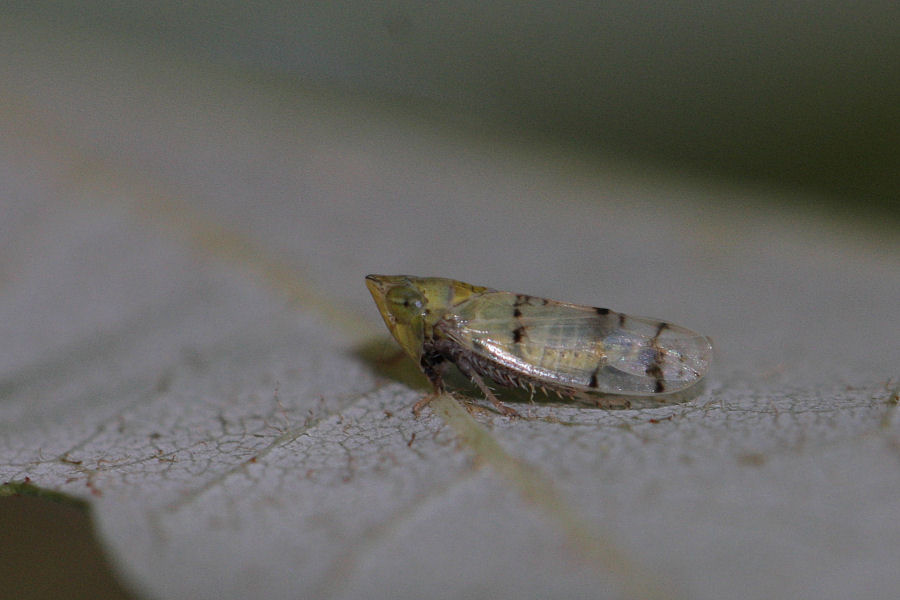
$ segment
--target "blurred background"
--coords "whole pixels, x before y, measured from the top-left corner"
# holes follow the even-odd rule
[[[517,188],[485,166],[482,180],[469,165],[499,141],[527,148],[532,162],[574,161],[573,173],[590,172],[594,165],[615,165],[631,186],[671,175],[687,185],[650,193],[675,207],[694,190],[743,189],[765,192],[725,194],[722,202],[827,216],[841,232],[846,226],[896,237],[900,207],[900,2],[857,2],[472,2],[241,2],[91,1],[3,2],[0,11],[0,111],[18,111],[0,135],[0,146],[16,158],[19,126],[47,160],[30,170],[0,163],[6,202],[29,223],[28,205],[43,198],[30,190],[16,206],[18,177],[54,187],[46,166],[63,162],[51,152],[53,123],[65,123],[69,144],[89,156],[123,155],[122,165],[152,165],[151,180],[199,192],[190,202],[218,204],[220,220],[247,223],[258,217],[252,198],[293,206],[299,197],[311,198],[310,210],[323,211],[334,197],[376,202],[398,196],[415,202],[427,176],[397,181],[404,171],[376,173],[379,138],[389,153],[413,138],[409,155],[428,145],[405,130],[394,138],[390,123],[408,123],[479,150],[460,159],[469,181],[453,181],[458,164],[447,164],[445,184],[420,193],[438,206],[461,201],[482,183],[484,196],[517,195]],[[74,589],[69,571],[77,554],[79,573],[101,574],[97,545],[85,542],[90,530],[85,511],[60,505],[59,512],[0,499],[0,538],[60,542],[55,550],[15,543],[16,556],[0,558],[0,581],[31,582],[31,597],[118,597],[124,593],[111,578]],[[373,113],[389,124],[362,139],[369,145],[345,160],[342,155],[354,142],[314,145],[339,131],[326,124],[299,143],[289,122],[262,143],[248,135],[245,171],[204,179],[204,174],[233,164],[208,158],[224,148],[208,130],[233,127],[157,101],[147,102],[143,68],[154,74],[145,81],[168,81],[170,97],[190,96],[183,106],[234,107],[245,117],[265,104],[265,116],[289,114],[300,98],[314,98],[296,112],[333,124],[364,129]],[[364,220],[391,232],[392,216],[356,215],[357,205],[332,202],[335,221],[351,224],[344,233],[312,229],[296,238],[287,208],[256,231],[257,240],[282,240],[287,256],[312,256],[331,237],[329,260],[303,263],[322,282],[334,265],[357,268],[361,251],[347,241]],[[573,248],[557,261],[583,273],[602,253]],[[412,241],[435,253],[462,245],[452,238],[438,241],[426,231]],[[226,73],[221,88],[190,87],[195,72]],[[13,254],[2,238],[12,239],[14,219],[0,212],[0,254]],[[359,277],[337,273],[328,294],[343,285],[364,295]],[[129,81],[113,64],[120,58],[139,66]],[[655,209],[645,206],[633,219],[617,216],[637,229]],[[173,124],[154,143],[155,119]],[[195,163],[183,171],[167,170],[166,160]],[[634,270],[622,269],[619,276],[640,290]],[[71,63],[84,72],[58,85]],[[725,282],[740,299],[741,275]],[[593,290],[585,287],[573,301],[591,302]],[[46,195],[79,195],[61,184]],[[452,221],[452,206],[434,220],[439,224]],[[479,265],[461,249],[458,264]],[[388,256],[391,237],[372,256]],[[488,157],[502,164],[509,146]],[[644,258],[620,244],[636,265]],[[644,290],[660,287],[648,272]],[[290,106],[284,113],[272,109],[273,100]],[[243,131],[273,133],[256,123]],[[311,157],[302,174],[297,155]],[[548,236],[547,246],[558,246],[562,236]],[[772,285],[775,301],[787,286]],[[511,246],[506,256],[519,257],[522,249]],[[506,287],[494,278],[473,281]],[[710,204],[689,210],[708,215]],[[776,303],[757,302],[760,312]],[[667,241],[684,239],[676,230]],[[722,296],[706,293],[712,304]]]
[[[576,2],[362,2],[343,0],[321,3],[283,1],[188,3],[160,1],[4,2],[0,19],[15,17],[20,24],[58,28],[90,39],[123,42],[133,50],[153,54],[163,51],[192,60],[245,71],[263,83],[279,82],[360,97],[404,114],[437,118],[468,133],[487,129],[503,136],[577,148],[587,161],[598,152],[632,161],[640,167],[669,169],[700,178],[721,177],[786,190],[795,203],[811,203],[849,215],[899,219],[900,183],[900,4],[886,0],[869,2]]]

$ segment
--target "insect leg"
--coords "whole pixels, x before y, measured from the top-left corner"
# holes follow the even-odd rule
[[[436,392],[443,391],[443,385],[440,377],[443,369],[449,364],[445,361],[453,362],[463,374],[472,380],[479,388],[485,396],[496,408],[502,414],[508,416],[518,416],[517,412],[499,401],[480,376],[478,365],[469,359],[470,354],[448,339],[440,339],[431,344],[430,351],[423,355],[421,363],[423,370],[435,386]],[[417,405],[425,405],[434,398],[421,400]],[[435,368],[438,364],[443,367],[439,370]]]
[[[438,396],[438,393],[431,392],[427,394],[413,405],[412,411],[417,419],[422,409]]]
[[[500,413],[506,416],[519,416],[515,410],[505,405],[497,398],[486,384],[473,366],[462,356],[458,356],[455,363],[461,372],[468,377],[477,385],[484,395],[495,407]]]
[[[502,403],[493,393],[478,374],[473,371],[467,373],[464,371],[479,388],[485,396],[497,409],[500,413],[506,416],[519,416],[518,412]]]
[[[420,362],[420,368],[432,384],[436,393],[444,390],[442,376],[448,365],[444,356],[435,352],[427,352],[422,355]]]
[[[424,353],[420,361],[420,366],[423,372],[433,385],[434,391],[425,396],[413,405],[412,410],[415,417],[418,417],[422,409],[426,406],[440,394],[444,392],[444,387],[442,376],[448,365],[445,359],[442,355],[431,352]]]

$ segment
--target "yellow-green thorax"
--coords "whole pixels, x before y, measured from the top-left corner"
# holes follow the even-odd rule
[[[422,355],[425,340],[432,338],[434,324],[439,320],[453,307],[489,289],[445,278],[405,276],[366,275],[366,284],[390,332],[406,352],[418,363]]]

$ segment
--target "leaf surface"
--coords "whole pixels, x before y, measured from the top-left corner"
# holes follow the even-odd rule
[[[245,80],[81,43],[74,53],[7,29],[0,138],[0,481],[25,482],[86,500],[117,569],[138,591],[153,598],[568,597],[762,598],[806,594],[821,598],[886,597],[900,585],[895,558],[900,542],[897,291],[900,287],[900,252],[896,238],[855,232],[795,211],[721,205],[721,197],[750,193],[637,174],[611,161],[573,168],[566,157],[539,159],[536,149],[455,137],[376,110],[294,90],[261,90]],[[448,276],[492,287],[669,319],[715,339],[715,367],[704,386],[670,404],[611,411],[554,402],[517,405],[524,419],[504,419],[476,402],[472,415],[444,396],[416,419],[409,409],[423,394],[422,379],[387,375],[396,354],[362,282],[368,272]]]

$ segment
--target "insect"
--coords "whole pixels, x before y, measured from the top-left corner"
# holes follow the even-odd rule
[[[518,414],[498,400],[484,381],[484,376],[505,387],[537,388],[577,399],[596,393],[646,396],[675,392],[697,383],[707,372],[713,351],[710,339],[687,329],[658,320],[520,294],[499,291],[446,278],[405,276],[368,275],[365,281],[390,332],[407,354],[415,360],[434,387],[435,394],[427,395],[412,408],[416,414],[444,388],[442,375],[451,363],[476,384],[502,415]]]

